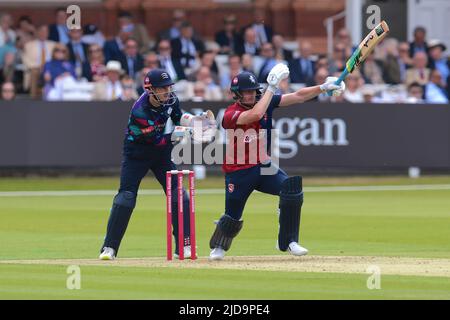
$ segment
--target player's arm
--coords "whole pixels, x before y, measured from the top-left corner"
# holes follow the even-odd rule
[[[255,105],[252,109],[242,112],[239,117],[237,121],[237,125],[243,125],[251,123],[258,121],[263,117],[266,112],[269,105],[274,94],[272,91],[266,90],[261,99]]]
[[[279,63],[271,69],[267,78],[267,81],[269,85],[263,96],[255,105],[252,109],[242,112],[239,116],[237,121],[237,125],[243,125],[251,123],[258,121],[263,117],[267,110],[274,94],[278,88],[281,81],[285,79],[289,76],[289,70],[287,66],[281,63]]]
[[[313,86],[300,89],[293,93],[287,94],[282,95],[279,105],[280,107],[287,106],[294,104],[302,103],[311,99],[312,99],[320,94],[325,92],[332,91],[334,96],[338,96],[342,94],[345,90],[345,83],[343,82],[337,85],[335,83],[338,78],[334,77],[327,77],[326,82],[320,85]]]

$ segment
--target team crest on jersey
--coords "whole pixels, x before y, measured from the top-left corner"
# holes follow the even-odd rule
[[[256,80],[253,75],[250,75],[249,78],[252,83],[256,83]]]
[[[230,183],[228,185],[228,189],[229,193],[233,193],[234,189],[235,185],[234,187],[234,184]]]
[[[234,77],[232,81],[232,84],[235,85],[238,83],[238,78],[236,77]]]
[[[161,73],[161,78],[164,79],[168,79],[169,77],[169,76],[166,72],[162,72],[164,73]]]

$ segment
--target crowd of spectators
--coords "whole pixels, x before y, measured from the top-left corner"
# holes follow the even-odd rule
[[[278,62],[285,62],[290,67],[290,77],[281,85],[280,92],[292,92],[299,87],[321,84],[329,74],[338,76],[354,49],[349,31],[343,28],[337,32],[332,54],[315,54],[314,48],[308,40],[300,39],[292,46],[288,46],[282,35],[274,33],[271,27],[264,23],[264,11],[256,10],[251,24],[238,29],[238,22],[233,15],[224,17],[222,29],[216,33],[214,40],[206,41],[195,31],[183,10],[174,10],[171,27],[160,33],[156,39],[150,39],[146,27],[135,21],[129,12],[120,12],[118,16],[119,32],[111,39],[107,39],[95,25],[89,24],[80,29],[69,30],[66,26],[66,9],[56,9],[53,23],[35,25],[30,16],[22,16],[15,22],[8,13],[0,13],[0,79],[2,100],[11,100],[19,96],[48,100],[133,100],[143,93],[142,84],[145,74],[155,68],[164,68],[177,83],[175,88],[181,101],[218,101],[231,99],[229,87],[232,78],[243,70],[254,72],[259,82],[264,83],[271,68]],[[342,97],[330,97],[322,93],[316,101],[349,102],[355,103],[368,102],[448,103],[450,86],[450,63],[445,44],[438,40],[427,40],[426,31],[422,26],[414,29],[414,40],[410,43],[388,38],[370,55],[360,69],[349,75],[346,80],[347,90]]]

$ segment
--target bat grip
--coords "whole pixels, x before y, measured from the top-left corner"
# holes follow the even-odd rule
[[[339,77],[336,81],[335,84],[338,85],[342,82],[349,73],[346,67],[342,73],[341,73]],[[329,96],[332,96],[332,91],[334,90],[331,90],[327,92],[328,97]]]

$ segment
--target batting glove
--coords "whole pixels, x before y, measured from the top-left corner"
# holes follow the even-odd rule
[[[288,78],[290,72],[288,67],[284,64],[283,63],[279,63],[273,67],[270,72],[267,78],[267,82],[269,85],[267,89],[269,91],[275,94],[276,91],[279,87],[281,81],[287,78]]]
[[[336,77],[327,77],[325,83],[319,86],[322,92],[326,92],[331,91],[333,96],[338,96],[342,95],[346,88],[345,83],[342,81],[338,86],[334,83],[339,79]]]

